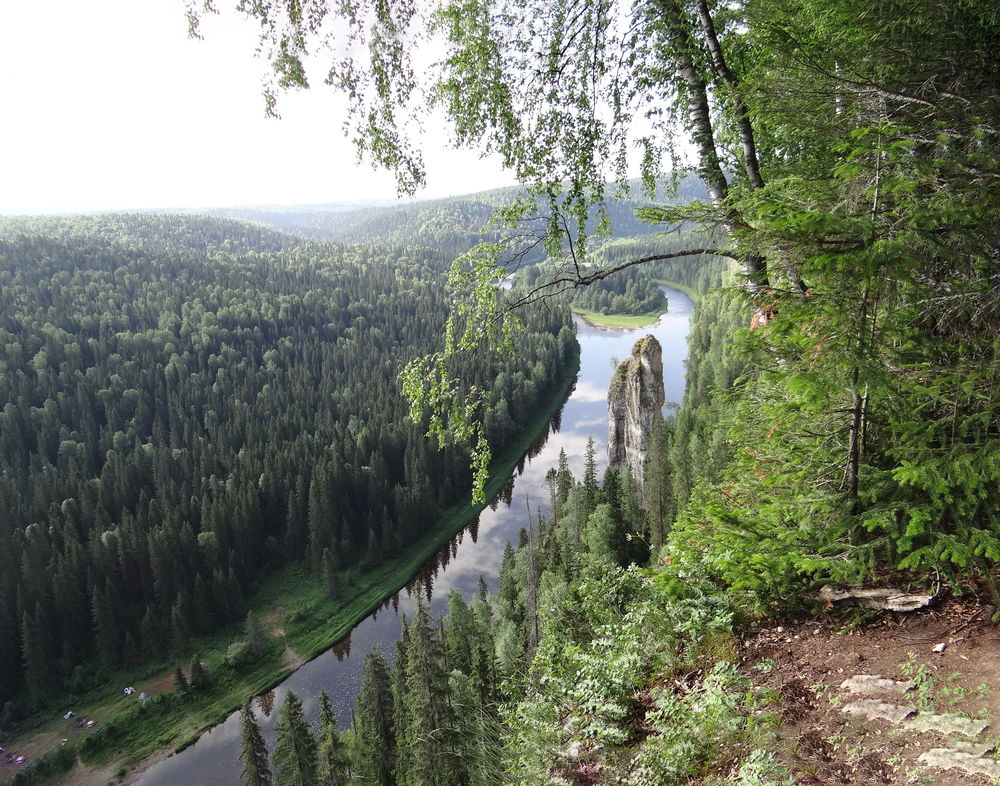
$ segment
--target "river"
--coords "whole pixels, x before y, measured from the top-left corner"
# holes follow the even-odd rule
[[[493,594],[498,591],[500,566],[506,541],[516,542],[518,529],[527,525],[526,496],[533,512],[540,506],[545,512],[549,499],[544,477],[549,468],[557,466],[560,449],[565,450],[572,472],[579,481],[583,476],[587,438],[594,437],[600,478],[606,465],[607,417],[607,391],[613,371],[612,358],[625,359],[637,338],[652,333],[662,345],[666,407],[681,401],[684,389],[684,366],[692,303],[682,292],[662,287],[668,298],[669,310],[655,327],[630,330],[595,328],[574,315],[581,351],[581,366],[576,387],[546,436],[525,459],[506,490],[511,505],[499,500],[481,513],[478,522],[465,529],[421,571],[430,580],[432,609],[437,616],[447,609],[446,594],[454,587],[468,599],[477,591],[480,574]],[[380,611],[358,624],[348,638],[293,673],[262,702],[259,698],[254,705],[263,733],[271,751],[275,742],[274,725],[287,690],[293,690],[303,701],[306,717],[316,726],[318,716],[318,692],[323,687],[330,696],[342,730],[349,724],[351,707],[360,683],[362,663],[365,653],[378,643],[389,660],[400,629],[399,614],[413,615],[417,599],[404,591],[386,603]],[[196,744],[152,767],[138,781],[139,786],[237,786],[240,782],[238,712],[202,736]]]

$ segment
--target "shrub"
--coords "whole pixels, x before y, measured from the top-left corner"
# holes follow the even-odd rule
[[[230,644],[224,657],[223,661],[226,666],[234,669],[238,669],[245,665],[250,659],[250,649],[245,641],[238,641]]]

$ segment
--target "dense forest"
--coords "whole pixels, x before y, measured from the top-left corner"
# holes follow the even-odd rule
[[[467,498],[471,484],[468,449],[425,438],[426,423],[412,423],[397,378],[406,361],[439,348],[450,302],[443,280],[451,257],[433,250],[309,243],[236,221],[188,217],[109,216],[96,218],[5,220],[0,227],[0,508],[0,692],[6,723],[55,696],[85,690],[108,668],[185,649],[189,637],[246,616],[245,600],[268,571],[292,560],[323,576],[330,592],[419,538],[444,509]],[[566,308],[529,311],[514,355],[477,354],[463,372],[489,392],[488,437],[500,452],[565,379],[576,355]]]
[[[698,224],[718,256],[660,261],[651,274],[698,288],[683,408],[654,431],[641,495],[634,478],[609,471],[598,481],[591,444],[582,480],[563,461],[548,474],[550,499],[505,553],[499,593],[452,599],[449,616],[434,621],[422,604],[404,625],[391,667],[377,651],[367,657],[353,725],[341,736],[325,707],[318,743],[289,692],[273,758],[264,750],[248,704],[243,711],[243,779],[259,783],[311,783],[377,782],[381,786],[723,782],[775,786],[817,780],[770,732],[783,722],[741,661],[742,634],[763,619],[825,612],[818,588],[833,583],[934,586],[933,600],[968,592],[986,622],[1000,606],[1000,432],[995,395],[1000,353],[1000,15],[986,0],[664,0],[652,3],[444,0],[432,22],[450,42],[430,89],[463,143],[500,152],[539,205],[570,217],[544,224],[552,258],[582,236],[638,140],[649,176],[682,158],[672,134],[687,132],[708,200],[647,208],[645,218],[676,228]],[[392,392],[403,361],[437,349],[447,307],[440,252],[319,246],[244,227],[228,249],[221,231],[196,252],[172,246],[179,219],[95,219],[96,238],[77,239],[58,221],[4,230],[2,485],[0,666],[9,714],[88,674],[82,664],[113,662],[174,645],[214,620],[237,618],[256,575],[283,560],[303,560],[336,591],[338,581],[392,552],[469,484],[468,456],[448,444],[438,453]],[[370,18],[348,3],[345,25],[372,45],[371,59],[327,80],[348,90],[366,76],[377,89],[357,92],[349,124],[362,151],[395,170],[405,191],[424,174],[397,121],[416,90],[404,9],[379,7]],[[508,369],[475,353],[466,370],[515,425],[564,370],[572,340],[564,304],[524,317],[529,329]],[[299,4],[245,4],[271,44],[277,84],[307,87],[303,58],[320,30]],[[431,222],[411,206],[381,227],[372,214],[352,226],[373,241],[422,221],[424,236],[463,250],[481,214],[452,204]],[[369,376],[382,413],[365,420],[357,392]],[[191,699],[180,671],[177,690],[128,718]],[[639,246],[611,237],[607,261],[635,259]],[[124,722],[84,746],[115,750]],[[565,254],[554,262],[586,284],[590,271]],[[502,414],[486,427],[493,441],[511,433]],[[120,241],[110,221],[135,224]],[[910,777],[890,767],[880,784]],[[251,615],[245,645],[260,638]],[[631,300],[647,298],[636,275]]]
[[[710,199],[694,206],[646,212],[667,224],[699,223],[722,234],[718,250],[734,263],[726,275],[705,269],[701,283],[721,283],[721,292],[702,295],[693,320],[684,407],[654,433],[643,496],[636,507],[622,477],[576,479],[553,467],[549,514],[530,523],[506,562],[499,597],[474,599],[474,613],[488,621],[465,635],[471,643],[486,640],[493,667],[509,677],[497,701],[472,727],[447,702],[477,677],[449,647],[449,626],[461,629],[466,612],[456,606],[444,623],[409,624],[395,670],[380,683],[386,722],[377,747],[360,723],[347,735],[357,779],[390,783],[705,783],[782,784],[819,781],[787,743],[780,747],[764,727],[783,723],[761,706],[770,700],[740,668],[740,637],[752,619],[823,611],[819,587],[838,582],[934,587],[933,595],[972,593],[982,615],[996,619],[1000,554],[1000,438],[996,402],[1000,316],[1000,101],[1000,20],[994,3],[866,0],[614,3],[585,6],[529,0],[483,4],[452,0],[440,11],[454,47],[434,82],[463,141],[502,151],[537,192],[582,214],[592,207],[588,190],[632,141],[630,123],[662,122],[663,145],[644,135],[653,168],[677,150],[671,133],[688,132]],[[917,782],[923,771],[911,755],[912,772],[841,770],[840,782]],[[504,753],[494,758],[497,716]],[[590,272],[566,266],[582,285]],[[392,105],[391,95],[364,99]],[[851,755],[875,748],[865,741]]]
[[[525,675],[562,651],[613,621],[616,610],[643,593],[639,577],[621,572],[620,566],[648,560],[648,546],[637,537],[644,529],[638,489],[631,475],[608,470],[599,482],[592,439],[582,481],[573,477],[563,452],[559,466],[547,474],[552,508],[520,531],[517,550],[508,542],[503,558],[498,595],[490,596],[484,583],[468,602],[453,590],[448,596],[448,614],[432,620],[417,583],[418,605],[413,620],[404,620],[390,663],[378,647],[366,655],[351,728],[342,736],[332,720],[321,720],[318,740],[302,720],[278,727],[278,741],[273,760],[277,782],[344,784],[350,781],[386,784],[498,784],[529,763],[510,736],[517,728],[529,735],[536,756],[548,748],[549,739],[531,737],[542,726],[525,726]],[[254,715],[246,707],[242,716],[244,783],[269,782],[270,759],[262,743],[254,743]],[[584,716],[588,693],[596,699],[595,688],[569,669],[560,676],[562,687],[573,692]],[[623,705],[617,718],[607,713],[589,720],[614,740],[616,727],[627,712]],[[532,709],[543,714],[535,720],[554,718],[558,703]],[[623,665],[619,660],[596,666],[604,676]],[[297,712],[295,693],[288,692],[285,705],[289,716]],[[665,608],[644,620],[663,624],[669,611]],[[280,752],[292,748],[296,738],[300,753],[294,760]],[[616,677],[623,687],[635,681],[626,671]],[[607,570],[616,571],[614,584],[603,584]],[[656,626],[642,636],[648,644],[658,630]],[[633,634],[642,626],[638,623],[628,626]],[[612,603],[611,617],[601,604]]]

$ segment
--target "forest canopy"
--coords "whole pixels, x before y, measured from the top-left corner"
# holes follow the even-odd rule
[[[450,257],[432,249],[315,244],[229,219],[133,216],[9,220],[0,225],[0,551],[0,703],[16,700],[22,712],[61,690],[83,690],[89,673],[185,650],[189,638],[246,616],[245,600],[266,572],[287,563],[304,563],[331,589],[404,550],[435,524],[440,511],[468,498],[472,481],[468,448],[424,437],[427,423],[411,422],[398,377],[407,360],[440,348],[451,301],[444,284]],[[503,451],[573,371],[577,351],[567,308],[527,311],[514,355],[469,357],[462,373],[485,391],[485,432],[495,450]]]
[[[414,4],[351,3],[335,7],[318,0],[243,7],[261,22],[279,87],[307,86],[303,56],[327,40],[326,16],[345,12],[354,42],[368,42],[367,57],[332,62],[326,80],[353,96],[351,127],[360,148],[398,173],[404,190],[420,183],[421,165],[406,126],[416,103],[443,107],[459,143],[499,153],[533,196],[547,198],[550,263],[560,259],[567,280],[595,281],[587,257],[590,216],[607,202],[608,180],[624,180],[633,143],[641,145],[646,176],[676,166],[685,136],[709,199],[684,206],[650,206],[640,214],[669,228],[691,221],[716,232],[717,251],[737,261],[749,332],[740,341],[747,364],[718,426],[733,460],[716,489],[697,493],[687,543],[724,554],[731,540],[767,555],[767,569],[745,578],[759,590],[764,575],[778,594],[788,577],[854,570],[876,558],[906,566],[990,571],[1000,557],[998,430],[994,401],[1000,333],[1000,14],[987,0],[744,0],[734,3],[687,0],[588,3],[565,0],[443,0],[423,15]],[[422,20],[448,44],[435,69],[418,72],[413,66]],[[510,212],[511,227],[537,206],[529,199],[524,213]],[[739,584],[741,567],[730,564],[722,572]],[[479,275],[492,276],[490,264],[479,263]]]

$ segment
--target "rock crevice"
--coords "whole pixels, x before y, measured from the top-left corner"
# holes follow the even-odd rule
[[[661,346],[654,336],[648,335],[636,342],[629,357],[620,363],[612,378],[608,394],[609,423],[608,432],[608,461],[610,467],[622,471],[626,468],[630,469],[640,490],[644,483],[646,453],[651,432],[656,421],[662,418],[662,407],[665,400]]]

